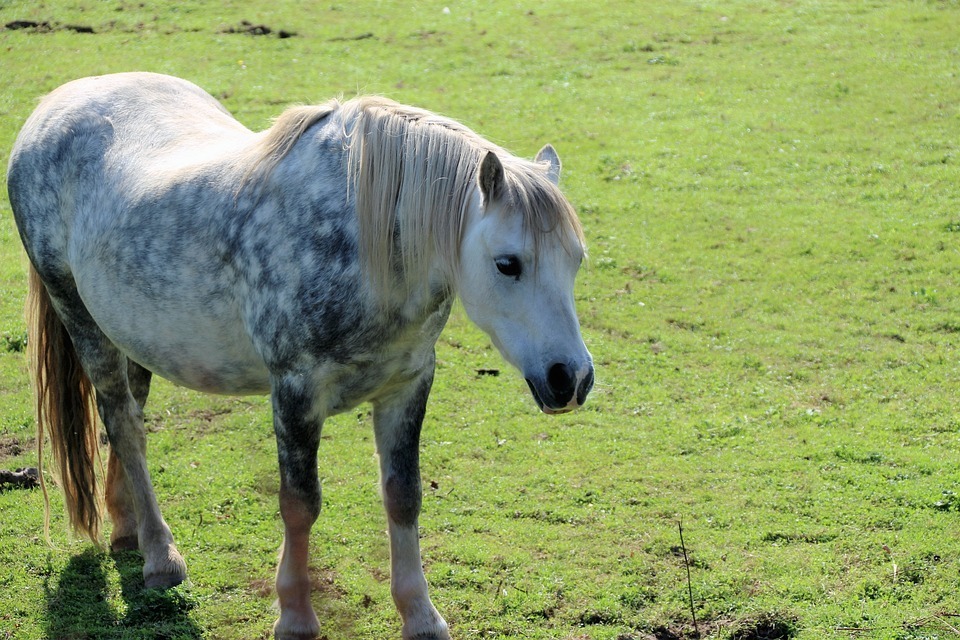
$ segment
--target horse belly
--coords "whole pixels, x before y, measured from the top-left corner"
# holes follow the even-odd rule
[[[233,395],[264,394],[271,390],[267,370],[245,337],[237,336],[235,331],[225,331],[224,325],[205,320],[198,322],[194,316],[189,329],[193,334],[188,341],[174,338],[144,346],[139,360],[135,355],[131,357],[152,371],[182,386],[204,392]]]
[[[77,287],[86,307],[104,334],[130,358],[151,371],[177,384],[200,391],[236,395],[268,393],[270,387],[267,369],[248,336],[235,301],[220,288],[208,286],[209,280],[178,277],[176,273],[166,273],[162,282],[126,281],[116,276],[124,270],[111,270],[101,267],[75,271]]]

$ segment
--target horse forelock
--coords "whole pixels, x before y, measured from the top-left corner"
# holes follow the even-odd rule
[[[549,179],[546,166],[515,157],[460,123],[427,111],[403,105],[378,97],[362,97],[343,104],[343,124],[348,147],[349,185],[354,192],[359,222],[360,259],[375,290],[390,290],[396,283],[410,285],[425,278],[433,256],[439,258],[447,285],[456,289],[459,280],[461,244],[469,206],[477,201],[479,165],[488,151],[496,153],[504,167],[507,183],[505,204],[523,215],[524,228],[533,239],[535,255],[547,235],[559,235],[564,249],[572,253],[584,251],[583,231],[572,205]]]
[[[534,240],[534,256],[540,255],[541,241],[546,237],[556,237],[565,251],[582,256],[585,249],[585,239],[582,226],[574,208],[558,187],[547,177],[546,168],[538,164],[517,158],[512,158],[504,164],[508,187],[507,191],[508,205],[521,213],[526,233]]]

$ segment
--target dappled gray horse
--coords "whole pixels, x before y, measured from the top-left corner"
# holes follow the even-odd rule
[[[26,123],[13,149],[8,174],[9,197],[30,263],[30,344],[35,355],[40,443],[48,436],[73,527],[97,541],[102,520],[95,470],[99,440],[90,403],[94,397],[110,443],[105,493],[113,549],[140,549],[146,587],[169,587],[185,580],[185,565],[159,509],[147,470],[143,410],[153,372],[187,387],[219,394],[271,394],[281,476],[280,505],[285,534],[276,580],[281,612],[275,627],[276,638],[313,638],[320,628],[309,599],[308,536],[322,504],[317,459],[322,422],[327,417],[370,400],[390,539],[392,595],[403,619],[403,638],[448,638],[447,626],[429,599],[421,563],[417,523],[422,501],[418,457],[420,430],[435,369],[434,345],[458,294],[469,316],[524,375],[541,410],[551,414],[581,406],[593,384],[593,364],[580,335],[573,299],[574,279],[584,254],[584,237],[574,211],[558,189],[560,160],[549,145],[531,162],[514,157],[452,120],[376,97],[288,109],[267,132],[252,133],[230,116],[218,102],[190,82],[159,75],[138,73],[89,78],[69,83],[47,96]]]

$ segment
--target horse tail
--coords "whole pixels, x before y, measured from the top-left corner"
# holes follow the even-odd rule
[[[64,494],[66,508],[72,528],[99,544],[102,508],[97,476],[98,468],[102,471],[99,449],[99,437],[95,419],[93,388],[81,365],[75,348],[66,328],[54,309],[46,287],[35,269],[31,265],[27,303],[28,343],[36,394],[37,440],[39,475],[45,503],[45,534],[49,542],[50,504],[43,472],[44,442],[48,437],[59,483]]]

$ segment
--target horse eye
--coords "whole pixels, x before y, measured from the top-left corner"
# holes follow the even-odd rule
[[[511,256],[502,256],[495,259],[495,263],[498,270],[502,275],[519,279],[522,272],[522,268],[519,259],[515,256],[509,255]]]

